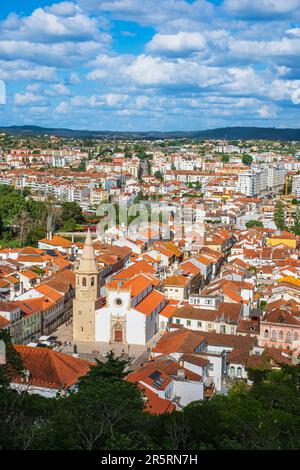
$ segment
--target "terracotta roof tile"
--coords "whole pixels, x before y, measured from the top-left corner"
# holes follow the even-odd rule
[[[29,383],[34,386],[57,389],[64,388],[68,388],[76,384],[79,378],[87,374],[91,366],[91,364],[87,362],[62,353],[59,353],[47,348],[42,348],[19,345],[14,345],[15,349],[20,355],[25,369],[29,371],[30,373]],[[21,382],[20,377],[17,377],[13,380],[19,383]]]

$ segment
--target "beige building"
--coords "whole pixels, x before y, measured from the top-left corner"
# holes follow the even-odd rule
[[[90,194],[90,204],[93,206],[95,206],[108,201],[109,197],[109,195],[108,191],[106,191],[100,188],[95,188],[97,189],[93,189]]]
[[[88,232],[79,265],[75,272],[76,276],[76,294],[73,303],[73,341],[95,341],[95,313],[97,306],[97,302],[100,297],[100,276],[96,261],[90,232]]]

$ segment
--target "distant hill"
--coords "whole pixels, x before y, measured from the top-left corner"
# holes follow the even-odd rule
[[[128,132],[76,130],[60,128],[46,128],[35,126],[11,126],[9,127],[0,127],[0,133],[5,133],[13,135],[35,136],[54,135],[58,137],[75,138],[90,138],[143,139],[155,140],[156,139],[182,139],[186,138],[199,140],[210,139],[245,140],[262,140],[295,141],[300,141],[300,129],[294,129],[288,128],[284,129],[252,127],[229,127],[198,131],[185,131],[163,132],[154,131],[144,132]]]

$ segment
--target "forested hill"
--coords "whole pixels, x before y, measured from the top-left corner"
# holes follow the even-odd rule
[[[55,135],[59,137],[76,138],[115,138],[119,139],[123,138],[128,139],[182,139],[186,138],[202,140],[207,139],[246,140],[270,140],[293,141],[300,141],[300,129],[294,129],[288,128],[284,129],[253,127],[230,127],[207,130],[195,131],[185,131],[163,132],[154,131],[144,132],[129,132],[76,130],[60,128],[46,128],[35,126],[11,126],[9,127],[0,127],[0,133],[5,133],[15,135],[34,136],[51,135]]]

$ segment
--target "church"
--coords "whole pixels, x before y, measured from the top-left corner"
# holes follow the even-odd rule
[[[165,296],[155,288],[158,280],[147,274],[137,274],[125,282],[116,281],[106,284],[106,299],[100,298],[100,276],[92,243],[91,234],[88,233],[79,263],[76,271],[76,293],[73,305],[73,341],[90,341],[129,344],[146,345],[159,330],[160,314],[167,304]]]

